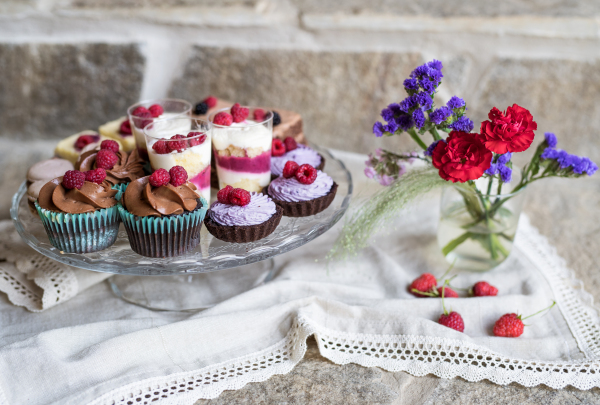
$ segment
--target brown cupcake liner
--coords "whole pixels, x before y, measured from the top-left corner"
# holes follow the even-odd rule
[[[204,223],[210,233],[216,238],[225,242],[238,243],[245,243],[259,240],[271,234],[276,229],[280,222],[283,215],[283,210],[280,206],[276,206],[276,213],[268,220],[261,224],[245,226],[230,226],[220,225],[211,219],[208,212],[205,218]]]
[[[328,208],[333,201],[337,192],[338,184],[334,182],[328,194],[312,200],[305,201],[291,202],[281,201],[274,198],[268,194],[268,187],[263,188],[263,194],[268,195],[273,201],[277,205],[283,208],[283,215],[290,217],[304,217],[318,214]]]

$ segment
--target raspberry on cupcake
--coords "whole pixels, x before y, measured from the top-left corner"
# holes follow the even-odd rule
[[[162,168],[155,171],[149,176],[143,177],[133,181],[128,185],[122,199],[122,206],[119,206],[119,213],[127,232],[131,248],[138,254],[149,257],[170,257],[182,255],[195,248],[200,243],[200,232],[202,224],[208,205],[207,201],[196,193],[196,186],[187,180],[188,174],[182,166],[174,166],[168,171]]]
[[[273,178],[277,177],[282,175],[284,165],[289,161],[296,161],[299,165],[308,164],[314,167],[318,170],[322,170],[325,164],[325,160],[323,156],[308,146],[297,143],[293,137],[287,137],[283,140],[275,139],[273,141],[273,147],[271,161],[271,171]]]
[[[297,217],[302,217],[314,215],[326,209],[332,202],[335,196],[338,186],[330,176],[308,164],[304,164],[300,165],[293,161],[287,161],[282,170],[282,175],[271,182],[266,190],[268,194],[278,206],[282,207],[284,216]]]
[[[243,243],[252,242],[263,238],[271,234],[279,224],[284,210],[279,207],[266,195],[254,192],[249,192],[243,189],[226,186],[217,193],[218,200],[211,205],[204,222],[209,232],[215,237],[226,242],[237,243]]]
[[[35,206],[52,245],[64,252],[71,253],[87,253],[102,250],[112,245],[117,238],[120,221],[117,209],[118,200],[120,192],[112,188],[111,184],[105,181],[106,175],[103,169],[96,169],[89,172],[83,172],[76,170],[67,170],[63,176],[56,178],[45,184],[41,189]]]

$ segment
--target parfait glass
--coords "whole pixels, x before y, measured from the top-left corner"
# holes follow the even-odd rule
[[[151,167],[155,170],[161,168],[168,170],[177,165],[181,166],[188,172],[188,180],[196,186],[198,193],[204,197],[206,201],[210,201],[211,146],[211,123],[205,120],[182,116],[172,118],[158,119],[146,125],[144,129],[145,142]]]
[[[127,112],[133,134],[135,138],[136,144],[140,157],[147,161],[148,157],[144,132],[145,127],[156,120],[176,117],[177,116],[191,116],[192,105],[187,101],[180,99],[161,98],[142,101],[130,106],[127,110]],[[163,114],[156,118],[150,117],[137,117],[132,115],[134,110],[141,106],[147,108],[155,104],[160,105],[163,109]]]
[[[512,183],[501,183],[495,178],[483,177],[473,182],[465,183],[456,183],[443,189],[441,200],[441,207],[437,238],[440,247],[447,261],[454,264],[457,269],[472,271],[488,271],[506,260],[512,249],[526,193],[526,188],[521,181],[521,171],[514,167]]]
[[[210,114],[209,121],[213,124],[212,135],[212,145],[220,189],[228,185],[237,188],[241,188],[251,192],[261,192],[263,188],[269,185],[271,178],[271,153],[273,133],[273,112],[261,108],[264,112],[264,117],[260,122],[250,119],[258,108],[245,106],[250,111],[249,118],[239,123],[234,123],[230,126],[215,125],[214,118],[220,112],[229,112],[229,109],[223,109]]]

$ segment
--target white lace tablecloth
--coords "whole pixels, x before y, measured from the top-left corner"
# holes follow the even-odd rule
[[[275,259],[279,270],[274,280],[200,313],[153,312],[124,302],[112,295],[106,283],[98,283],[98,275],[68,268],[66,279],[48,278],[42,269],[54,265],[31,256],[33,251],[21,246],[3,223],[0,246],[10,246],[11,252],[0,251],[2,291],[10,284],[14,290],[8,296],[0,293],[0,404],[144,404],[149,403],[192,404],[199,398],[215,398],[224,390],[238,389],[250,382],[267,380],[270,376],[289,372],[304,356],[307,336],[315,335],[321,354],[337,364],[353,363],[419,375],[433,374],[445,378],[460,376],[472,382],[487,379],[498,384],[517,382],[528,387],[543,384],[557,389],[569,385],[582,389],[600,386],[600,324],[590,298],[549,243],[522,217],[513,255],[501,266],[486,274],[461,273],[452,284],[466,288],[483,278],[500,289],[498,297],[448,299],[453,310],[462,314],[466,326],[463,334],[436,323],[442,310],[440,299],[416,299],[406,291],[409,282],[426,270],[441,276],[447,267],[435,242],[438,202],[434,195],[398,219],[396,226],[351,261],[326,266],[324,258],[337,234],[337,227],[305,246]],[[533,313],[555,299],[558,305],[544,315],[528,319],[524,335],[515,339],[492,337],[493,321],[506,312]],[[361,180],[363,155],[339,154],[352,169],[355,180]],[[358,193],[366,197],[374,186],[359,182]],[[63,303],[53,306],[41,302],[46,296]],[[64,293],[51,290],[75,285],[77,290]],[[50,308],[38,314],[12,304],[10,300],[32,310]],[[19,284],[33,285],[33,290],[22,289]]]

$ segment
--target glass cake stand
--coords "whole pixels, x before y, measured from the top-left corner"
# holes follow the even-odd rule
[[[161,259],[144,257],[133,252],[129,244],[126,233],[122,226],[115,244],[102,251],[85,254],[64,253],[51,245],[42,224],[37,215],[32,214],[28,206],[26,182],[22,184],[12,201],[11,216],[18,232],[24,241],[38,252],[59,262],[82,269],[116,274],[108,280],[114,294],[131,303],[155,310],[201,310],[269,281],[273,278],[277,270],[273,258],[277,255],[293,250],[313,240],[334,226],[344,215],[349,205],[353,187],[351,175],[343,163],[326,150],[310,145],[326,159],[325,171],[339,185],[335,199],[325,211],[313,216],[301,218],[283,217],[279,226],[271,235],[255,242],[241,244],[227,243],[212,237],[203,225],[200,245],[186,255]],[[169,276],[165,277],[151,277],[147,276]]]

